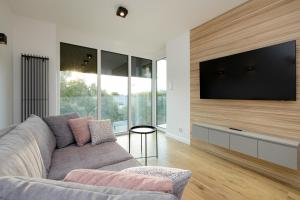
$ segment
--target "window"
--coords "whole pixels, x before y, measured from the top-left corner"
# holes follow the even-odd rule
[[[101,119],[111,119],[113,125],[113,129],[114,133],[119,133],[128,131],[128,56],[126,55],[119,54],[105,51],[101,51]]]
[[[132,124],[133,126],[140,125],[152,125],[152,60],[145,59],[136,57],[132,57],[131,60],[131,102]]]
[[[60,45],[60,112],[61,114],[73,112],[77,112],[82,116],[90,116],[96,119],[110,119],[112,123],[114,134],[124,133],[128,131],[129,125],[133,126],[140,125],[152,125],[152,83],[152,60],[136,57],[131,57],[131,63],[129,63],[129,56],[102,50],[101,53],[101,70],[97,66],[97,50],[70,44],[62,43]]]
[[[97,50],[89,48],[63,43],[61,43],[60,48],[60,113],[65,114],[63,113],[78,112],[82,116],[91,116],[97,119]]]
[[[167,61],[166,59],[162,59],[157,61],[157,82],[156,107],[156,123],[158,127],[166,129],[166,101],[167,81]]]

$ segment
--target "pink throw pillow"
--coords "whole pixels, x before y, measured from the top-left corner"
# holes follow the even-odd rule
[[[82,146],[89,142],[90,142],[91,138],[90,129],[89,131],[88,121],[92,119],[91,117],[84,117],[86,118],[82,118],[70,119],[68,121],[69,125],[72,131],[76,142],[78,146]]]
[[[107,186],[134,190],[149,191],[153,191],[164,192],[168,193],[172,192],[173,185],[171,180],[167,178],[147,176],[147,175],[134,174],[134,173],[110,171],[98,170],[82,169],[78,169],[72,171],[67,174],[64,180],[68,182],[73,182],[90,185],[101,186]]]

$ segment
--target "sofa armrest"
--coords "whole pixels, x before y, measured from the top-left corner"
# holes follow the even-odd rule
[[[54,199],[59,200],[80,200],[84,199],[86,200],[93,199],[105,200],[103,199],[118,200],[151,200],[155,199],[164,200],[178,200],[175,196],[166,193],[145,191],[138,191],[121,189],[109,187],[100,187],[67,182],[44,179],[33,178],[23,177],[0,177],[0,199],[13,200],[17,199],[20,200],[50,200]]]

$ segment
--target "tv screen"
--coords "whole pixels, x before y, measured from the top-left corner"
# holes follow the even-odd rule
[[[200,76],[200,99],[222,99],[267,100],[296,100],[296,41],[288,42],[263,48],[237,54],[211,60],[200,62],[199,66]]]

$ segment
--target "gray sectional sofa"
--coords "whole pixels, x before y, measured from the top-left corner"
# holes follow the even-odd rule
[[[98,187],[72,183],[63,182],[62,180],[68,172],[74,169],[78,169],[83,168],[88,169],[121,170],[129,167],[138,166],[139,164],[130,154],[115,142],[109,142],[98,145],[87,144],[83,147],[79,147],[73,144],[61,149],[56,149],[56,139],[52,132],[44,121],[36,116],[32,116],[22,123],[16,126],[12,126],[6,129],[0,131],[0,199],[11,200],[24,199],[37,200],[60,199],[65,200],[70,199],[75,200],[86,199],[84,200],[95,199],[139,199],[143,200],[158,199],[174,200],[178,199],[174,195],[157,192],[136,191],[105,187]]]

